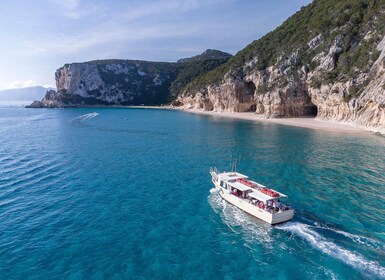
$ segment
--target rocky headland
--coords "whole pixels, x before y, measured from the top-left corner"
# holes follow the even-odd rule
[[[175,63],[164,63],[118,60],[67,64],[55,73],[57,92],[48,92],[44,100],[31,104],[35,107],[58,107],[91,105],[95,104],[114,105],[155,105],[171,103],[174,108],[221,112],[251,112],[263,118],[279,118],[311,116],[321,120],[328,120],[346,123],[385,134],[385,0],[366,1],[362,0],[315,0],[285,21],[280,27],[252,43],[232,57],[219,51],[209,50],[198,56],[181,60]]]
[[[103,60],[66,64],[55,72],[56,91],[48,91],[43,100],[34,102],[28,107],[37,108],[47,108],[111,105],[159,105],[172,102],[182,89],[196,77],[216,68],[227,61],[232,55],[222,52],[210,49],[197,56],[180,60],[176,63],[127,60],[116,59],[112,60]]]

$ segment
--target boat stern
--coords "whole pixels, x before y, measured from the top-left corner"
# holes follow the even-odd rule
[[[270,223],[273,225],[289,221],[293,218],[294,214],[294,209],[289,209],[282,212],[279,212],[275,213],[272,215],[272,219]]]

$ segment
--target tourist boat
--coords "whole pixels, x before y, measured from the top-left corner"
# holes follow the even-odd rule
[[[251,180],[246,176],[237,172],[225,172],[221,173],[215,168],[211,168],[210,171],[215,188],[223,199],[234,205],[253,216],[271,224],[283,223],[292,219],[294,214],[294,209],[280,202],[288,197],[287,196],[275,190],[267,188],[267,187]]]

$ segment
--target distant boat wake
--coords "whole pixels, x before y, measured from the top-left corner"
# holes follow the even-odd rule
[[[72,120],[74,122],[82,122],[86,120],[88,120],[94,118],[100,114],[95,112],[94,112],[92,113],[88,113],[80,116]]]
[[[382,243],[367,237],[361,236],[319,225],[310,225],[299,222],[288,222],[277,226],[273,228],[291,233],[295,236],[299,237],[307,242],[314,248],[334,258],[342,261],[346,264],[355,268],[361,271],[365,271],[382,279],[385,279],[385,267],[381,266],[378,262],[369,260],[360,254],[349,250],[333,242],[333,240],[326,237],[316,231],[329,231],[341,236],[343,238],[349,238],[354,242],[369,248],[382,251],[385,247]],[[235,207],[226,207],[227,203],[212,189],[208,198],[210,204],[216,212],[220,212],[224,223],[234,231],[240,226],[245,232],[247,240],[250,237],[249,232],[253,236],[258,236],[262,240],[253,240],[268,246],[273,242],[270,232],[273,227],[260,224],[256,224],[255,220],[250,218],[249,215],[240,210]]]

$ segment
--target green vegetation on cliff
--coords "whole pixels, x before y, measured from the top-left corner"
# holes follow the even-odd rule
[[[198,77],[207,73],[228,61],[228,58],[219,58],[221,59],[216,59],[198,60],[188,61],[180,63],[182,68],[176,78],[172,83],[170,88],[171,94],[171,99],[179,94],[194,78]]]
[[[177,62],[179,63],[188,62],[200,61],[209,60],[227,60],[233,56],[229,54],[218,50],[208,49],[201,54],[188,58],[179,59]]]
[[[321,84],[337,79],[353,78],[357,69],[367,73],[379,54],[376,47],[383,37],[385,26],[385,0],[314,0],[313,2],[296,13],[288,19],[278,28],[255,41],[239,52],[225,64],[195,79],[187,86],[187,90],[193,91],[201,89],[209,85],[221,83],[226,73],[233,73],[242,79],[241,75],[238,70],[249,61],[254,60],[256,70],[263,70],[270,66],[280,62],[277,58],[286,57],[295,54],[297,58],[296,63],[298,67],[305,65],[311,70],[315,69],[319,62],[313,58],[323,52],[327,53],[336,40],[340,40],[340,49],[335,55],[336,65],[332,71],[324,74],[321,80],[315,82]],[[312,45],[308,44],[319,35],[319,40]]]

